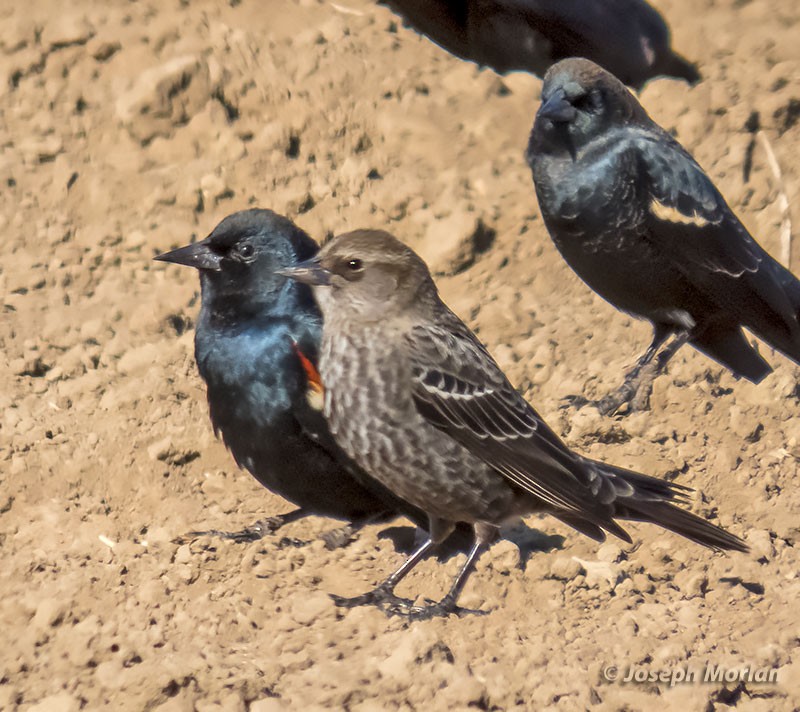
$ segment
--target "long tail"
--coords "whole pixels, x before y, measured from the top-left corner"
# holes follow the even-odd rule
[[[762,308],[757,316],[750,314],[742,320],[742,324],[770,346],[800,365],[800,279],[764,252],[762,266],[758,274],[753,277],[756,287],[762,289],[770,298],[761,300]]]
[[[691,85],[695,85],[701,78],[700,73],[695,65],[676,53],[670,52],[658,65],[658,69],[660,73],[685,80]]]
[[[738,537],[684,509],[690,488],[603,463],[586,460],[587,464],[605,480],[603,490],[607,493],[615,493],[608,505],[610,527],[603,523],[598,526],[597,520],[589,521],[573,513],[565,514],[557,512],[554,516],[600,542],[605,539],[604,529],[629,542],[631,538],[613,519],[654,523],[700,544],[716,550],[749,551],[747,545]]]
[[[690,343],[696,348],[727,368],[736,376],[745,378],[750,381],[757,384],[772,372],[772,368],[749,342],[739,326],[722,326],[707,329],[697,336],[693,336]]]

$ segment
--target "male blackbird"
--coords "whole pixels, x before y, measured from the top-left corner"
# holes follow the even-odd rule
[[[666,132],[652,121],[633,95],[613,76],[586,59],[568,59],[552,67],[546,77],[527,153],[544,222],[564,259],[591,288],[620,310],[651,321],[655,333],[650,347],[627,377],[621,389],[598,402],[601,411],[608,413],[633,399],[654,356],[671,334],[676,338],[662,350],[655,372],[660,372],[677,349],[686,341],[736,374],[758,384],[772,369],[742,333],[743,326],[791,359],[800,364],[800,282],[756,243],[695,160]]]
[[[605,540],[604,530],[630,542],[630,537],[614,519],[653,522],[711,548],[747,551],[742,540],[673,504],[685,500],[685,487],[585,458],[571,451],[511,385],[491,356],[465,324],[441,300],[426,265],[413,251],[385,232],[356,231],[332,240],[315,257],[281,273],[313,286],[324,317],[320,370],[325,387],[325,413],[335,439],[357,463],[401,497],[425,510],[430,518],[429,539],[401,567],[373,591],[353,599],[337,599],[341,605],[387,604],[389,610],[421,617],[462,612],[456,601],[479,555],[496,538],[501,524],[533,512],[547,512],[597,541]],[[395,596],[392,589],[458,522],[471,523],[477,540],[448,594],[439,603],[423,608]]]
[[[522,69],[542,77],[550,65],[566,57],[583,56],[590,58],[614,73],[627,84],[637,88],[656,76],[672,76],[695,84],[700,78],[697,68],[671,49],[669,29],[661,15],[644,0],[381,0],[384,4],[403,17],[409,25],[454,55],[490,67],[499,73]]]
[[[300,507],[283,516],[265,519],[230,537],[239,540],[254,540],[288,522],[313,513],[361,524],[404,514],[425,528],[427,517],[363,473],[338,447],[330,434],[322,413],[322,390],[316,365],[321,334],[321,316],[310,289],[279,274],[277,270],[314,256],[319,245],[291,221],[268,210],[254,209],[232,214],[223,220],[206,239],[161,255],[155,259],[198,268],[203,298],[195,334],[195,355],[199,371],[206,384],[211,421],[240,467],[244,467],[264,486]],[[193,532],[224,535],[224,532]]]

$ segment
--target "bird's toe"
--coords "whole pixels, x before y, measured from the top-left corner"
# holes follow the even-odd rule
[[[413,606],[406,615],[411,621],[428,620],[439,617],[448,617],[451,615],[455,615],[460,618],[470,615],[476,615],[480,616],[487,615],[488,611],[466,608],[457,605],[456,601],[449,596],[447,596],[438,602],[431,602],[427,605],[423,606]]]
[[[567,409],[572,408],[579,410],[587,405],[591,403],[591,401],[583,396],[579,395],[566,395],[561,400],[560,409]]]
[[[368,605],[383,608],[390,615],[403,615],[402,611],[413,609],[413,601],[398,596],[390,590],[380,587],[373,590],[355,597],[344,597],[333,594],[329,594],[337,607],[348,608],[353,608]]]

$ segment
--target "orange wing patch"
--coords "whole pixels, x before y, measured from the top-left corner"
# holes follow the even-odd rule
[[[322,411],[324,406],[324,389],[321,377],[316,367],[312,362],[301,350],[298,344],[294,341],[292,341],[293,348],[299,359],[307,378],[308,383],[307,398],[309,405],[315,410]]]

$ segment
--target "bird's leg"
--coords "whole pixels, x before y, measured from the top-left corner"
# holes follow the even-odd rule
[[[373,590],[359,596],[348,598],[335,595],[330,595],[337,606],[349,608],[365,605],[375,605],[388,604],[387,612],[400,614],[411,609],[413,605],[413,601],[394,595],[394,588],[404,578],[423,560],[432,549],[447,538],[454,528],[454,524],[431,518],[428,538],[405,562],[382,583]]]
[[[635,390],[629,402],[631,410],[635,411],[648,409],[654,380],[665,371],[668,363],[677,352],[689,340],[689,333],[684,330],[675,335],[674,339],[660,352],[655,363],[645,370],[637,381]]]
[[[688,331],[680,331],[675,337],[671,343],[667,345],[659,355],[656,373],[658,376],[665,370],[668,363],[681,347],[686,344],[689,340],[690,335]]]
[[[310,513],[301,507],[282,515],[262,519],[241,530],[233,532],[218,530],[192,531],[175,539],[175,543],[185,543],[195,538],[206,536],[216,537],[230,540],[240,543],[248,543],[258,541],[268,534],[273,533],[285,525],[303,518]]]
[[[587,405],[593,405],[604,415],[610,415],[624,403],[629,402],[636,394],[636,383],[643,369],[651,362],[661,346],[671,333],[669,329],[660,325],[655,325],[652,341],[645,353],[639,359],[634,366],[625,376],[624,382],[620,388],[601,399],[593,401],[579,395],[568,396],[563,399],[566,403],[565,407],[573,406],[579,409]]]
[[[423,607],[415,607],[408,613],[409,617],[415,620],[426,619],[439,616],[447,616],[454,613],[460,617],[469,614],[486,615],[486,611],[462,608],[457,605],[458,599],[470,575],[473,571],[480,557],[499,536],[499,531],[496,527],[478,522],[475,526],[475,542],[464,565],[457,575],[448,593],[439,602]]]
[[[661,347],[672,332],[669,327],[656,324],[654,328],[654,332],[652,342],[644,354],[626,375],[623,383],[620,388],[593,403],[602,415],[611,415],[626,403],[631,405],[632,410],[643,409],[649,406],[649,396],[652,389],[652,382],[661,370],[648,368]]]

